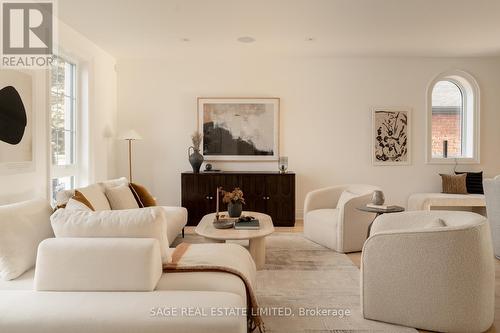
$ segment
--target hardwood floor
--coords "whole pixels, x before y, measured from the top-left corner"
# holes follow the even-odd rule
[[[494,323],[491,328],[483,333],[497,333],[496,327],[500,327],[500,260],[495,260],[495,264],[496,276],[495,283],[496,287],[495,294],[495,316]],[[275,227],[277,232],[296,232],[298,233],[303,232],[303,220],[297,220],[294,227]],[[361,252],[357,252],[347,254],[347,255],[353,263],[355,265],[359,268],[361,263]],[[194,227],[186,227],[186,233],[194,233]],[[425,333],[433,333],[426,331],[422,330],[418,330],[418,332]],[[500,329],[498,332],[500,333]]]

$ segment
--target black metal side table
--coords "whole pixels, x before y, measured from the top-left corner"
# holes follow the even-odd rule
[[[383,214],[390,213],[396,213],[405,211],[405,208],[401,206],[391,206],[393,207],[387,209],[374,207],[362,206],[363,207],[358,207],[357,209],[364,212],[375,213],[376,213],[376,215],[372,222],[369,225],[368,229],[367,238],[371,235],[370,234],[373,223],[377,217]]]

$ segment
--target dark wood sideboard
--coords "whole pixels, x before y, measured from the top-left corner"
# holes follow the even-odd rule
[[[203,216],[216,211],[216,187],[221,186],[226,192],[238,187],[243,191],[246,203],[243,210],[260,212],[270,215],[275,226],[294,226],[295,222],[295,174],[291,172],[283,174],[276,172],[204,172],[197,174],[190,172],[183,172],[181,176],[181,186],[182,206],[188,210],[188,226],[196,226]],[[220,211],[226,210],[226,205],[222,203],[222,195],[220,201]]]

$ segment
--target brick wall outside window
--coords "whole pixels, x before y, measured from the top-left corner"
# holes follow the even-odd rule
[[[432,156],[442,157],[443,153],[443,141],[448,139],[448,157],[461,156],[462,137],[461,136],[461,118],[459,113],[451,114],[438,114],[433,113],[432,118]]]

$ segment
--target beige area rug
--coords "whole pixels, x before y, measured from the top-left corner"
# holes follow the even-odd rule
[[[363,319],[360,310],[360,271],[346,255],[337,253],[305,239],[300,233],[275,233],[266,238],[266,265],[264,270],[258,271],[256,290],[260,306],[270,314],[263,314],[266,331],[272,333],[293,333],[297,332],[312,333],[324,333],[349,332],[353,333],[368,332],[418,332],[412,328],[401,327]],[[182,242],[199,243],[210,241],[196,235],[188,234],[184,240],[178,238],[174,244]],[[340,312],[350,310],[350,315],[342,316]],[[317,310],[326,311],[323,315],[318,315]]]

